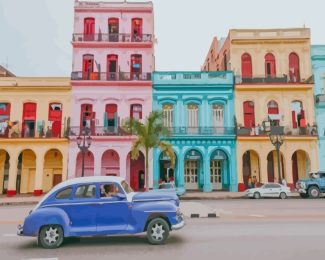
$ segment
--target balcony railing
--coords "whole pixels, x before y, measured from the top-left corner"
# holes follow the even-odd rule
[[[169,129],[172,136],[183,135],[192,135],[209,136],[228,135],[235,135],[235,128],[233,127],[171,127]]]
[[[87,132],[88,135],[93,136],[131,136],[120,127],[109,127],[97,126],[95,127],[91,127]],[[70,127],[69,134],[70,137],[75,136],[83,135],[84,131],[84,128],[82,127]]]
[[[151,73],[137,73],[123,72],[113,73],[101,72],[103,73],[93,72],[88,73],[84,72],[78,71],[76,72],[72,72],[71,76],[71,80],[90,80],[95,81],[93,80],[102,81],[150,81],[151,79]]]
[[[263,75],[265,76],[244,77],[240,76],[236,76],[236,83],[239,84],[249,84],[268,83],[276,83],[274,84],[281,83],[304,83],[309,84],[307,83],[312,83],[311,78],[311,77],[307,79],[291,78],[287,75],[279,76],[271,77],[273,76],[267,76]]]
[[[152,42],[152,36],[153,35],[149,34],[136,35],[123,33],[113,34],[109,34],[102,33],[98,34],[73,34],[73,38],[72,41],[75,42],[137,42]]]
[[[289,126],[285,126],[284,128],[284,132],[285,136],[316,136],[318,135],[318,131],[317,126],[313,126],[301,127],[294,128]],[[237,135],[240,136],[268,136],[270,132],[270,128],[256,127],[248,128],[242,127],[238,127],[237,130]]]
[[[50,128],[46,129],[47,128],[39,129],[40,128],[31,129],[23,128],[21,124],[17,125],[14,125],[12,128],[8,127],[5,129],[0,129],[0,139],[10,138],[11,139],[23,139],[21,138],[28,139],[32,138],[37,139],[44,139],[65,138],[66,134],[66,130],[65,125],[61,125],[61,131],[54,131],[54,130]]]

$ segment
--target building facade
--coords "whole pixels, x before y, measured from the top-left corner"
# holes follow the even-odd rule
[[[70,110],[70,80],[67,78],[28,78],[4,77],[0,79],[0,190],[0,194],[6,194],[9,196],[13,196],[18,193],[34,193],[34,195],[39,195],[50,190],[56,184],[67,178],[68,146],[67,130],[69,122]]]
[[[75,1],[74,33],[72,42],[73,50],[73,71],[71,75],[72,95],[72,113],[69,154],[69,177],[81,176],[82,170],[82,157],[75,139],[87,129],[92,139],[92,143],[85,156],[85,175],[111,175],[125,177],[135,190],[142,190],[145,185],[144,153],[140,154],[138,160],[131,160],[130,151],[135,137],[126,134],[121,127],[125,119],[131,117],[143,120],[152,110],[152,87],[151,74],[154,69],[154,21],[153,6],[151,2],[136,3],[122,2],[97,2]]]
[[[165,139],[172,145],[175,155],[175,167],[171,168],[170,159],[158,149],[154,150],[153,160],[154,174],[154,187],[158,186],[159,182],[167,182],[173,178],[177,187],[183,187],[187,190],[202,190],[206,192],[217,190],[237,191],[236,156],[236,138],[234,130],[234,78],[232,72],[212,72],[208,73],[194,72],[154,72],[153,77],[153,109],[164,112],[164,125],[170,129],[172,135]]]
[[[273,182],[279,179],[277,172],[278,167],[275,147],[270,143],[269,136],[271,126],[284,126],[284,142],[281,148],[281,157],[280,164],[281,178],[285,179],[292,188],[299,178],[305,178],[308,171],[318,170],[317,125],[315,115],[313,89],[310,55],[310,30],[305,28],[297,29],[237,30],[231,30],[226,40],[219,44],[219,51],[210,51],[218,44],[212,44],[202,69],[207,70],[212,67],[220,71],[227,70],[234,71],[236,78],[235,90],[237,133],[237,162],[239,190],[243,190],[248,187],[249,180],[255,176],[259,183]]]
[[[325,45],[316,45],[311,47],[311,51],[312,65],[315,85],[314,88],[315,101],[316,119],[319,131],[318,130],[318,135],[319,139],[318,143],[320,170],[325,171]]]

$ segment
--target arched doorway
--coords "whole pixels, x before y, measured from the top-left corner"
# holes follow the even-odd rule
[[[21,152],[18,159],[18,171],[16,183],[16,189],[17,193],[33,193],[35,189],[36,166],[36,155],[32,150],[28,149]]]
[[[84,176],[94,176],[94,156],[92,152],[91,151],[87,151],[85,152],[84,169]],[[77,156],[76,169],[76,177],[81,177],[82,175],[82,154],[80,151]]]
[[[61,152],[57,149],[50,149],[45,155],[44,160],[43,181],[43,192],[47,192],[53,187],[61,182],[62,182],[62,177],[63,157]]]
[[[250,188],[252,181],[256,180],[256,185],[260,185],[258,184],[261,183],[260,172],[260,160],[257,152],[256,152],[252,150],[247,150],[243,155],[242,161],[243,165],[243,179],[245,187],[246,188]]]
[[[307,177],[309,172],[310,172],[310,160],[308,155],[305,151],[301,150],[298,150],[294,152],[291,159],[292,161],[292,167],[293,181],[293,185],[297,184],[296,183],[299,179],[303,179]]]
[[[160,154],[159,161],[159,167],[160,165],[159,172],[159,177],[160,181],[166,182],[166,183],[171,181],[174,180],[176,187],[178,184],[178,179],[176,174],[177,160],[177,156],[175,152],[174,151],[175,160],[175,164],[173,168],[172,168],[170,159],[168,155],[163,153]]]
[[[189,150],[185,155],[184,162],[184,178],[185,188],[191,190],[195,190],[199,189],[199,187],[203,185],[203,173],[202,175],[203,162],[201,153],[194,149]]]
[[[101,175],[106,176],[119,176],[120,174],[120,160],[119,156],[117,152],[113,150],[109,150],[105,151],[102,157],[101,166]]]
[[[267,164],[268,182],[272,183],[273,182],[279,183],[278,168],[278,163],[277,152],[274,150],[269,153],[267,157]],[[281,179],[285,178],[284,163],[284,158],[282,153],[280,153],[281,157],[280,165],[280,169]]]
[[[230,182],[229,177],[229,170],[228,157],[224,151],[220,150],[215,150],[212,154],[210,160],[210,178],[213,191],[214,190],[229,190],[229,186]]]
[[[9,163],[10,157],[8,153],[4,150],[0,150],[0,194],[6,194],[8,189],[9,173]],[[12,167],[16,167],[16,164],[15,166]]]
[[[132,160],[131,157],[131,152],[128,154],[127,159],[130,171],[130,184],[133,190],[137,191],[146,189],[145,188],[145,158],[142,152],[140,150],[139,155],[139,156],[136,160]]]

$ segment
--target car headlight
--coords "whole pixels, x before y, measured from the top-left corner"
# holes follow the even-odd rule
[[[306,184],[303,182],[301,182],[300,185],[301,188],[304,189],[306,188]]]

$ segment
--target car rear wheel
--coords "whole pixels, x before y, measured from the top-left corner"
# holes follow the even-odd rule
[[[60,247],[63,242],[64,238],[64,235],[62,227],[58,225],[48,225],[42,227],[38,238],[39,244],[44,248],[48,249],[52,249]]]
[[[254,195],[254,199],[260,199],[261,197],[260,193],[259,192],[255,192]]]
[[[318,187],[314,186],[313,186],[309,188],[308,191],[309,198],[319,198],[320,193]]]
[[[164,219],[160,218],[155,218],[149,222],[147,229],[147,237],[150,244],[157,245],[164,244],[169,235],[169,226],[167,222]]]
[[[286,199],[287,197],[286,193],[285,192],[281,192],[280,195],[280,199]]]

